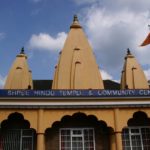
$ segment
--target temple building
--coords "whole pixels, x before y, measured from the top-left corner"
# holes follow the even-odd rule
[[[75,15],[66,40],[60,53],[58,62],[56,66],[53,80],[36,80],[32,79],[32,73],[28,66],[27,57],[23,48],[21,50],[20,54],[18,54],[8,74],[4,89],[0,90],[0,150],[150,150],[150,91],[148,83],[141,66],[128,48],[125,58],[121,76],[121,83],[117,83],[113,81],[103,80],[100,73],[100,69],[97,64],[91,47],[78,20],[77,16]]]

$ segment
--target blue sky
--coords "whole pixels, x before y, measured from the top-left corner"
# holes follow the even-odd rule
[[[58,54],[62,47],[72,22],[73,15],[77,14],[81,24],[94,50],[95,55],[103,77],[105,79],[119,80],[127,48],[129,47],[134,55],[142,66],[146,74],[148,79],[150,79],[150,46],[140,48],[139,46],[149,32],[147,25],[150,24],[150,0],[114,0],[103,0],[0,0],[0,86],[3,85],[10,67],[16,56],[20,51],[21,47],[25,46],[25,51],[28,56],[28,63],[32,73],[33,79],[53,79],[54,68],[58,59]]]
[[[57,33],[62,32],[67,32],[72,21],[73,14],[79,11],[79,7],[73,2],[69,0],[12,0],[0,0],[0,21],[1,19],[0,28],[0,76],[5,77],[8,72],[10,67],[16,56],[20,51],[21,47],[24,46],[26,52],[29,57],[28,61],[30,67],[33,72],[33,79],[48,79],[52,78],[53,70],[55,64],[57,59],[58,54],[58,50],[47,51],[42,51],[42,48],[37,50],[37,51],[32,49],[28,46],[28,42],[33,34],[38,34],[42,33],[51,35],[53,37],[57,36]]]

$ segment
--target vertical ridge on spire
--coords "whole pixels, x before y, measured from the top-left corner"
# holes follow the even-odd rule
[[[147,89],[149,88],[147,79],[146,78],[144,72],[141,67],[138,63],[134,56],[131,53],[129,49],[127,49],[127,55],[126,55],[124,64],[123,71],[121,77],[121,89],[127,89],[125,88],[132,89]]]

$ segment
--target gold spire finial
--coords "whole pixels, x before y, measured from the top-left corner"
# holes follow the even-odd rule
[[[128,47],[127,50],[127,55],[131,55],[130,49]]]
[[[21,50],[20,54],[24,54],[24,47],[22,47]]]
[[[73,22],[71,26],[69,27],[72,28],[82,28],[80,24],[79,23],[77,15],[74,15]]]
[[[78,18],[76,14],[74,16],[73,22],[78,21]]]

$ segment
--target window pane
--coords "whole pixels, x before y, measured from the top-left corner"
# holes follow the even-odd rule
[[[61,130],[61,149],[64,150],[70,150],[71,146],[71,141],[70,130]]]
[[[123,150],[150,150],[150,128],[148,127],[137,127],[133,128],[134,127],[130,128],[123,129],[122,136],[122,138]]]
[[[84,146],[86,150],[94,150],[94,136],[93,129],[85,129],[84,132]]]
[[[129,133],[129,129],[128,128],[124,128],[126,129],[123,129],[122,136],[122,140],[123,150],[131,150],[130,145]]]
[[[79,150],[79,149],[83,150],[83,141],[82,137],[72,137],[72,148],[75,150]]]
[[[32,137],[23,137],[22,140],[22,150],[32,150],[32,145],[33,147],[32,143],[33,139],[32,141]]]
[[[142,139],[144,150],[149,150],[150,148],[150,128],[141,128],[142,138]]]
[[[137,147],[137,150],[142,150],[141,139],[140,135],[132,135],[131,138],[132,147],[136,149]]]
[[[0,146],[5,150],[23,150],[27,149],[29,150],[33,150],[34,146],[33,140],[34,142],[34,137],[33,130],[27,129],[12,129],[10,130],[4,131],[4,132],[1,136],[1,144]]]
[[[81,135],[82,133],[82,131],[80,130],[73,130],[73,134],[76,135]]]
[[[137,128],[133,129],[135,128],[131,129],[131,133],[139,133],[139,129],[135,129]]]
[[[60,137],[61,141],[61,150],[94,150],[94,133],[93,131],[95,130],[88,128],[90,129],[86,128],[77,129],[71,128],[70,129],[66,128],[68,129],[63,129],[59,130],[62,131],[59,133],[61,133]]]

